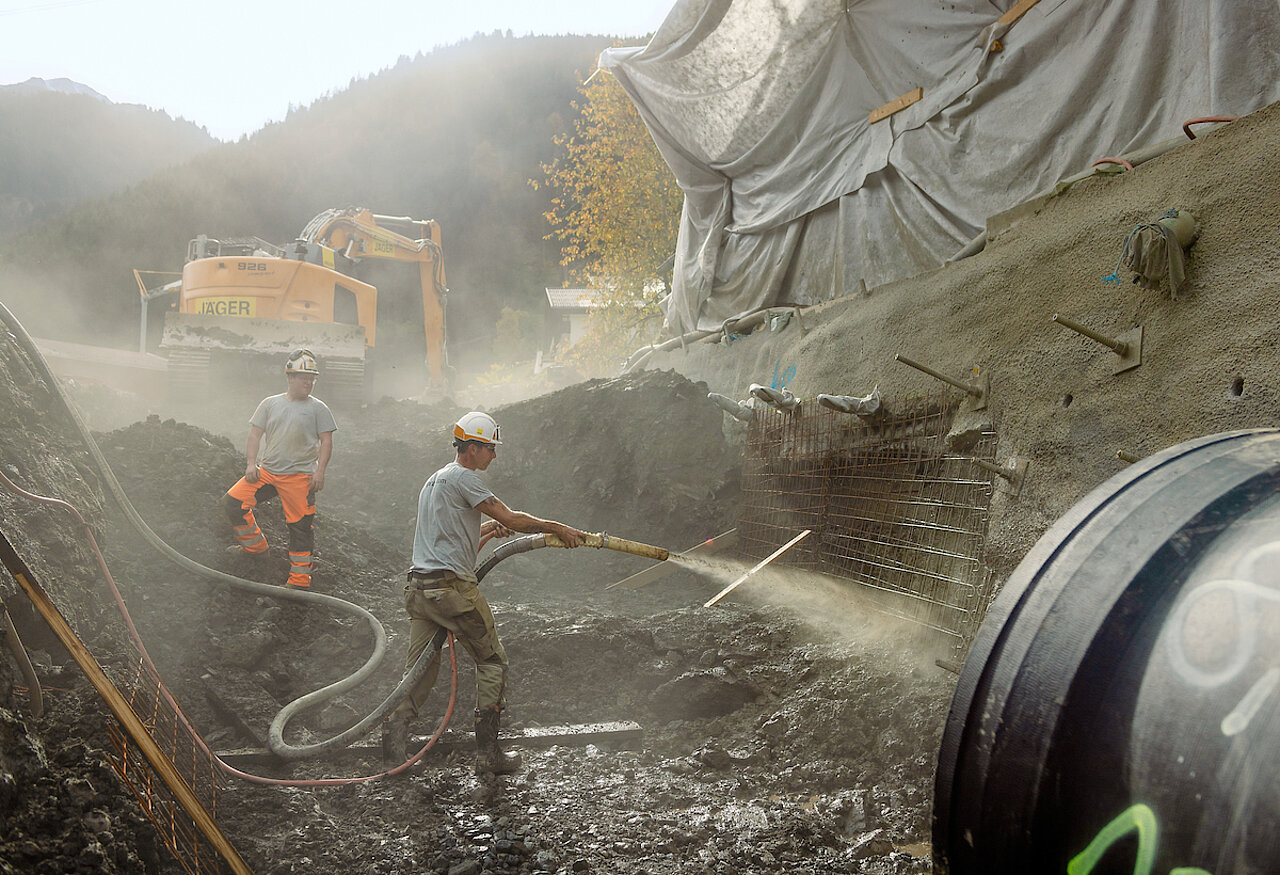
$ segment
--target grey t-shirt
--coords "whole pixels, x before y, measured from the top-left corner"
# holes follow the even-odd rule
[[[266,397],[261,401],[250,420],[250,424],[264,430],[264,437],[259,453],[258,463],[261,468],[278,475],[314,472],[318,459],[320,434],[337,430],[336,422],[326,404],[313,396],[297,401],[289,400],[287,393]]]
[[[420,493],[413,551],[413,569],[422,572],[450,570],[462,578],[475,581],[476,561],[479,548],[482,513],[476,506],[493,495],[476,471],[466,468],[453,461],[437,471],[428,478]]]

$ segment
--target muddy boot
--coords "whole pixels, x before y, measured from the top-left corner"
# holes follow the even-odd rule
[[[521,769],[522,761],[519,754],[507,754],[500,750],[498,743],[500,713],[495,707],[475,711],[476,757],[475,770],[477,774],[491,773],[497,775],[511,774]]]
[[[393,768],[402,764],[408,760],[407,748],[408,726],[408,717],[397,717],[393,715],[383,721],[381,736],[381,743],[384,766],[388,768]]]

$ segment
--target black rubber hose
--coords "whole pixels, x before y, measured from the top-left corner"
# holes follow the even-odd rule
[[[547,546],[545,534],[534,534],[509,541],[501,545],[481,564],[476,573],[477,581],[482,581],[487,573],[500,562],[511,556]]]

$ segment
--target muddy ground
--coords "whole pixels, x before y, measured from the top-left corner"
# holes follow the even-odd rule
[[[472,774],[469,744],[428,754],[407,777],[321,788],[281,788],[228,779],[218,794],[218,823],[255,872],[503,873],[927,873],[933,769],[954,677],[935,666],[932,645],[841,598],[805,603],[748,585],[711,610],[700,605],[726,581],[682,572],[639,590],[604,588],[649,564],[629,555],[585,549],[534,551],[499,563],[484,582],[512,665],[505,729],[630,720],[642,726],[640,741],[526,748],[524,771],[510,778],[480,780]],[[187,715],[215,751],[256,748],[272,714],[236,705],[235,689],[279,705],[355,670],[370,654],[372,633],[348,617],[211,583],[162,558],[126,524],[36,370],[9,341],[0,354],[0,465],[24,487],[76,503],[93,526],[147,648]],[[505,440],[487,481],[509,505],[593,530],[681,550],[734,526],[738,448],[725,441],[720,411],[705,401],[706,388],[668,371],[588,383],[496,410]],[[0,872],[180,872],[106,763],[108,717],[94,694],[7,579],[0,586],[47,685],[47,715],[33,719],[6,657],[0,664]],[[317,518],[316,590],[361,604],[381,620],[390,634],[388,657],[364,687],[291,723],[286,736],[295,743],[328,737],[380,702],[399,677],[407,637],[400,588],[409,553],[417,492],[424,477],[450,457],[446,430],[461,408],[390,400],[340,415],[335,454]],[[219,496],[242,473],[241,432],[253,401],[159,415],[97,435],[102,451],[143,518],[172,548],[209,567],[276,585],[285,578],[284,527],[274,502],[259,515],[273,549],[262,562],[230,555]],[[76,524],[63,513],[0,492],[4,530],[110,674],[128,669],[130,647]],[[339,757],[290,765],[259,761],[242,767],[277,778],[359,776],[380,770],[372,738]],[[453,730],[467,731],[474,698],[473,675],[464,654]],[[429,734],[446,707],[445,676],[415,731]],[[84,417],[104,422],[103,395],[80,394]]]

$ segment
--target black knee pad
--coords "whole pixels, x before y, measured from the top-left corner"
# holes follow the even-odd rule
[[[289,549],[293,552],[312,552],[314,547],[314,535],[313,524],[314,514],[307,514],[298,522],[286,524],[289,531]]]
[[[246,521],[245,516],[246,512],[242,505],[242,501],[229,494],[224,494],[224,508],[226,516],[233,526],[239,526],[244,525]]]

